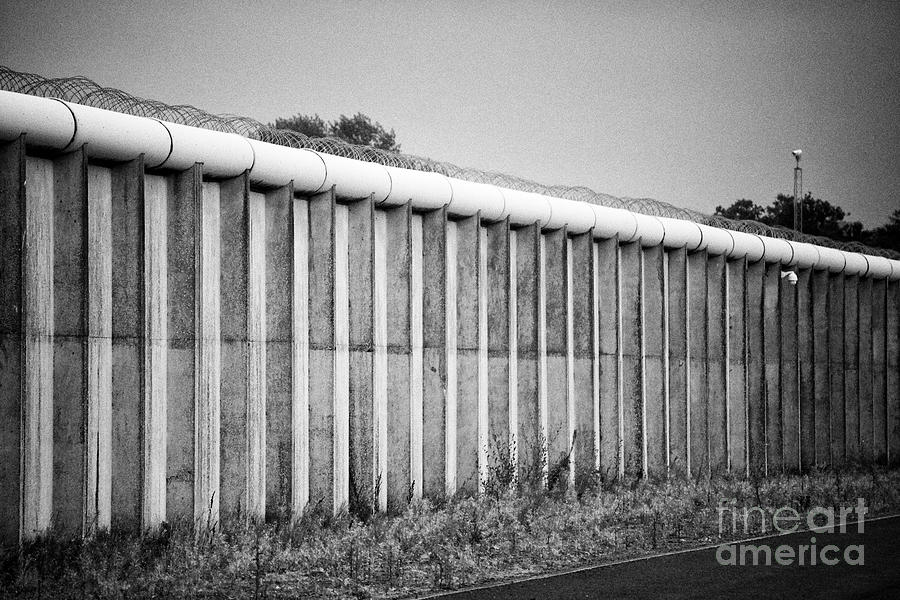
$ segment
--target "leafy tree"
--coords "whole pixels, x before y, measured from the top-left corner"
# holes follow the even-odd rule
[[[750,220],[761,221],[763,216],[764,208],[757,205],[751,200],[747,199],[739,199],[727,208],[721,206],[717,206],[714,214],[731,219],[740,220]]]
[[[865,240],[867,244],[877,247],[886,248],[900,251],[900,209],[896,209],[891,215],[888,223],[869,232]]]
[[[278,129],[290,129],[312,137],[335,137],[352,144],[368,146],[394,152],[400,152],[400,146],[396,141],[396,136],[393,129],[387,130],[378,122],[373,122],[371,118],[361,112],[349,117],[343,114],[335,121],[326,122],[317,114],[312,116],[299,114],[289,118],[277,118],[274,125]]]

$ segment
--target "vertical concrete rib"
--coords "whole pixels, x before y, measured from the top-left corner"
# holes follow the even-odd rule
[[[109,169],[91,166],[88,169],[88,199],[87,300],[88,306],[87,339],[87,420],[85,434],[85,497],[84,532],[110,528],[111,476],[112,398],[111,394],[112,366],[112,174]]]
[[[112,384],[111,516],[113,528],[136,530],[140,528],[142,493],[142,436],[144,325],[144,189],[144,170],[142,160],[136,159],[113,170],[112,227]]]
[[[762,260],[747,265],[746,286],[746,310],[747,356],[746,361],[747,387],[748,458],[750,475],[756,477],[766,475],[766,379],[764,373],[766,366],[765,358],[764,317],[765,264]]]
[[[632,476],[644,475],[644,404],[642,338],[643,331],[641,302],[643,294],[643,253],[639,243],[634,242],[620,247],[620,268],[618,274],[619,288],[621,292],[620,301],[620,363],[622,399],[622,405],[620,409],[624,472]]]
[[[350,238],[354,242],[348,245],[349,289],[350,356],[350,507],[353,514],[364,515],[375,508],[376,465],[374,460],[376,455],[373,392],[373,278],[375,267],[373,260],[374,230],[374,204],[371,198],[349,204],[348,224]]]
[[[887,313],[887,289],[888,283],[886,279],[878,279],[873,282],[872,291],[872,363],[873,367],[872,422],[873,435],[872,440],[873,458],[876,463],[882,464],[886,462],[887,450],[886,408],[887,390]]]
[[[423,347],[423,459],[425,467],[423,473],[423,492],[428,498],[441,499],[446,495],[446,411],[448,371],[447,348],[448,342],[447,313],[449,306],[447,302],[447,287],[446,208],[422,214]]]
[[[726,260],[724,256],[708,256],[707,261],[708,284],[707,303],[707,318],[708,420],[708,442],[709,468],[713,475],[721,475],[729,469],[728,419],[729,413],[730,374],[727,363],[728,350],[727,323],[727,283]]]
[[[23,383],[22,516],[21,537],[29,540],[44,532],[50,526],[53,506],[54,409],[53,405],[54,331],[54,170],[52,161],[28,157],[26,161],[26,176],[27,182],[24,213],[23,276],[24,379]]]
[[[856,275],[844,277],[844,393],[845,457],[847,461],[854,462],[859,459],[860,407],[859,370],[859,323],[860,305],[859,296],[860,278]]]
[[[728,356],[727,365],[729,377],[728,396],[728,405],[729,471],[737,475],[747,475],[748,469],[747,444],[748,446],[747,412],[746,339],[747,335],[745,305],[746,257],[726,262],[728,320],[727,329],[727,345]]]
[[[477,400],[478,488],[479,494],[483,494],[489,471],[488,455],[489,447],[489,402],[488,398],[489,384],[488,364],[489,360],[488,343],[488,291],[487,268],[487,230],[480,222],[477,229],[477,298],[478,323],[477,368],[478,385]]]
[[[799,418],[800,440],[799,438],[800,468],[806,472],[816,464],[816,420],[815,361],[814,338],[815,322],[813,318],[813,290],[814,272],[808,268],[798,271],[797,294],[797,320],[796,324],[797,338],[797,347]]]
[[[26,162],[24,136],[7,143],[0,143],[0,203],[4,208],[4,215],[0,222],[0,310],[0,546],[13,546],[20,542],[22,530],[23,456],[25,438],[22,419],[26,414],[23,394],[25,377],[23,361],[23,304],[24,298],[23,279],[26,203]]]
[[[548,483],[550,461],[552,460],[550,441],[551,433],[549,426],[548,407],[549,403],[548,342],[547,304],[546,239],[538,227],[536,251],[537,273],[536,297],[537,299],[536,326],[537,405],[538,451],[542,458],[541,473],[544,486]]]
[[[251,191],[248,196],[247,241],[247,302],[246,306],[248,361],[246,427],[246,453],[247,457],[246,484],[247,493],[246,506],[247,515],[250,519],[261,520],[265,518],[266,480],[266,422],[267,384],[267,278],[266,258],[267,238],[266,195]]]
[[[709,345],[709,320],[708,313],[709,275],[707,261],[707,254],[705,250],[688,255],[688,299],[687,303],[688,315],[688,374],[689,390],[688,397],[689,409],[688,460],[691,475],[697,477],[708,474],[710,462],[709,451],[709,414],[710,392],[708,367]]]
[[[519,457],[518,434],[519,429],[518,392],[518,321],[517,317],[518,295],[518,285],[517,234],[509,228],[507,235],[508,249],[507,279],[508,283],[507,316],[508,328],[508,378],[507,383],[508,405],[508,421],[507,426],[509,445],[509,457],[514,471],[513,475],[514,483],[518,483],[519,473]]]
[[[487,325],[486,331],[488,356],[485,374],[488,384],[488,406],[489,430],[488,451],[489,467],[494,470],[499,465],[509,462],[510,440],[515,429],[510,430],[510,304],[511,300],[510,243],[511,234],[507,220],[485,226],[486,251],[483,255],[486,270],[484,293],[487,299],[485,306]]]
[[[793,472],[800,469],[800,427],[798,364],[798,345],[797,333],[798,313],[797,306],[800,282],[798,274],[798,282],[792,286],[786,279],[781,280],[780,297],[780,387],[782,446],[782,463],[784,471]]]
[[[251,468],[257,474],[250,452],[257,411],[251,411],[251,372],[259,368],[258,344],[251,364],[249,329],[250,276],[251,266],[250,213],[251,205],[248,179],[244,175],[218,183],[205,183],[203,187],[204,202],[218,195],[220,210],[220,278],[221,350],[220,409],[203,399],[203,392],[198,389],[197,424],[197,469],[196,518],[200,524],[214,526],[218,519],[218,507],[227,514],[239,513],[250,518],[251,497],[258,489],[249,490]],[[260,219],[261,198],[255,196],[255,221]],[[257,388],[260,381],[259,372],[254,372],[253,381]],[[259,303],[258,292],[253,302]],[[220,471],[221,477],[212,476]],[[220,426],[214,421],[218,417]]]
[[[600,436],[599,434],[600,468],[603,478],[607,480],[619,476],[619,408],[618,347],[619,343],[618,330],[618,312],[619,306],[617,281],[618,243],[615,238],[597,241],[597,268],[595,275],[598,293],[598,326],[599,402]]]
[[[424,387],[423,378],[424,344],[423,319],[423,215],[410,213],[410,250],[409,297],[410,335],[409,378],[409,432],[409,457],[410,484],[413,499],[422,499],[424,486],[423,426],[424,407],[423,400]]]
[[[557,477],[548,481],[550,488],[571,483],[570,472],[572,443],[570,427],[569,405],[568,316],[568,241],[565,228],[543,234],[544,311],[546,376],[543,385],[546,395],[544,418],[547,441],[549,472]]]
[[[336,205],[334,209],[334,343],[335,346],[333,383],[334,391],[333,454],[334,458],[333,493],[333,512],[338,513],[347,508],[349,500],[349,307],[349,215],[347,205]]]
[[[458,284],[456,309],[458,317],[457,326],[457,437],[456,452],[458,489],[473,494],[478,491],[480,484],[480,470],[482,463],[482,451],[480,447],[481,397],[482,386],[479,370],[480,359],[479,348],[481,328],[479,266],[481,229],[478,215],[456,222],[457,240],[457,280]]]
[[[168,328],[167,323],[167,214],[168,186],[165,177],[147,175],[145,180],[144,229],[144,292],[145,296],[144,347],[144,403],[142,424],[143,428],[143,481],[142,528],[158,527],[166,518],[167,369]]]
[[[302,515],[309,503],[310,495],[310,359],[309,279],[310,269],[309,203],[306,198],[291,198],[292,245],[291,275],[292,279],[291,310],[291,481],[290,508],[291,518],[295,520]]]
[[[675,475],[689,475],[689,407],[688,350],[687,346],[688,338],[688,273],[687,252],[685,248],[668,250],[666,257],[668,278],[667,284],[668,370],[669,392],[669,418],[668,422],[669,440],[668,450],[669,460],[669,473]]]
[[[373,283],[373,420],[376,479],[375,484],[378,510],[387,510],[388,504],[388,335],[387,312],[388,297],[387,266],[387,218],[384,211],[376,210],[374,214],[373,234],[374,238],[373,259],[374,266]]]
[[[783,445],[781,391],[781,315],[782,314],[780,264],[766,264],[763,285],[763,348],[764,356],[765,434],[766,456],[766,474],[780,473],[783,469]]]
[[[571,462],[574,469],[575,482],[589,481],[597,466],[597,452],[599,421],[595,367],[599,366],[595,358],[596,315],[596,284],[595,246],[592,233],[588,232],[571,238],[568,253],[569,264],[567,281],[568,297],[568,355],[571,361],[570,406],[572,410],[570,418],[572,432],[576,432],[574,458]]]
[[[458,252],[457,223],[448,220],[445,212],[443,220],[445,224],[445,246],[444,263],[445,289],[445,362],[446,366],[444,443],[445,461],[445,492],[448,497],[456,493],[458,486],[457,470],[458,404],[458,274],[457,266]]]
[[[875,365],[873,358],[873,342],[874,334],[872,308],[873,292],[873,280],[867,276],[859,279],[858,296],[858,325],[857,330],[858,350],[856,359],[858,378],[858,458],[868,464],[872,463],[874,458],[873,445],[873,390]]]
[[[264,454],[265,486],[260,493],[264,495],[264,515],[284,518],[290,514],[290,506],[292,479],[291,453],[292,449],[292,306],[293,300],[292,277],[292,249],[293,243],[292,210],[293,188],[289,185],[267,192],[265,196],[265,345],[265,400],[262,426],[265,430],[265,442],[261,450]]]
[[[887,396],[886,408],[887,461],[890,466],[900,464],[900,281],[894,280],[888,283],[887,295],[886,320],[887,333],[886,354],[887,358],[886,381]]]
[[[810,322],[812,349],[813,375],[814,451],[814,464],[822,466],[831,464],[830,405],[830,336],[833,335],[830,327],[829,292],[830,287],[829,274],[825,271],[814,271],[811,276],[811,309]]]
[[[411,255],[411,206],[405,205],[385,210],[385,250],[387,365],[387,434],[388,438],[386,480],[388,495],[388,509],[392,511],[403,510],[414,493],[411,475],[411,381]]]
[[[539,247],[541,234],[538,225],[529,225],[513,232],[515,252],[516,268],[511,277],[515,279],[516,296],[515,309],[517,362],[516,369],[518,374],[516,388],[518,421],[516,445],[520,468],[525,474],[525,480],[521,481],[522,485],[537,483],[533,479],[539,475],[543,479],[543,456],[539,406],[539,392],[538,309],[540,282]]]
[[[829,335],[829,383],[830,447],[830,455],[829,464],[834,465],[842,464],[846,458],[845,433],[845,424],[846,408],[844,400],[845,389],[844,382],[845,363],[844,359],[845,341],[845,275],[841,273],[829,277],[829,319],[828,323]]]
[[[642,318],[642,348],[644,415],[644,474],[656,477],[667,475],[667,431],[668,427],[667,398],[666,336],[667,328],[665,312],[665,253],[661,245],[643,249]]]
[[[592,368],[591,407],[593,413],[592,426],[592,434],[593,444],[591,449],[592,459],[592,468],[596,473],[600,473],[601,465],[601,389],[601,370],[600,351],[601,347],[600,318],[600,288],[599,267],[600,263],[599,246],[593,239],[593,233],[591,233],[591,255],[589,279],[591,283],[591,362]]]
[[[575,484],[576,463],[584,453],[576,447],[577,425],[575,386],[574,327],[573,314],[574,301],[573,296],[573,243],[571,238],[566,235],[565,242],[565,339],[566,411],[567,418],[566,427],[566,437],[569,445],[568,466],[568,482],[570,486]]]
[[[201,248],[200,238],[204,227],[201,165],[195,166],[170,178],[167,208],[167,307],[168,311],[167,384],[167,478],[166,511],[168,520],[186,519],[191,520],[206,513],[205,505],[201,510],[195,506],[197,463],[196,430],[198,407],[205,404],[198,401],[198,330],[200,310],[198,292],[203,289],[202,271],[210,262],[211,250],[218,250],[218,205],[215,206],[215,244],[211,249],[208,242]],[[212,275],[218,291],[218,262]],[[218,334],[213,344],[219,346]],[[218,310],[214,315],[218,327]],[[218,365],[214,375],[218,379]]]
[[[86,378],[87,290],[88,204],[86,155],[82,149],[56,159],[53,166],[54,174],[54,253],[53,270],[54,276],[53,403],[53,514],[57,527],[81,535],[85,513],[85,415],[87,384]]]

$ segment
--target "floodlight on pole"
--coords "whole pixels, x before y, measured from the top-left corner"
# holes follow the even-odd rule
[[[800,161],[802,153],[801,149],[791,151],[796,161],[796,165],[794,169],[793,222],[793,229],[802,233],[802,169],[800,166]]]

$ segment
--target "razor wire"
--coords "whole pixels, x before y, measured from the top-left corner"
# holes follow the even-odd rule
[[[736,220],[679,207],[656,199],[620,197],[598,192],[582,186],[547,185],[527,179],[499,172],[459,166],[425,157],[362,145],[355,145],[334,137],[313,137],[288,129],[280,129],[251,118],[232,114],[213,114],[191,105],[173,105],[150,99],[141,98],[115,88],[103,87],[84,76],[48,78],[36,74],[16,71],[0,64],[0,89],[30,95],[55,98],[111,111],[239,135],[256,140],[294,148],[304,148],[342,157],[394,167],[441,174],[449,177],[511,189],[627,210],[645,215],[675,218],[720,228],[896,259],[900,259],[900,252],[887,249],[869,247],[859,242],[844,242],[825,237],[801,233],[791,229],[750,220]]]

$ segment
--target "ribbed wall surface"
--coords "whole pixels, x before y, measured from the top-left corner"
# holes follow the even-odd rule
[[[84,149],[49,158],[27,155],[22,138],[0,147],[0,540],[10,544],[53,526],[87,533],[101,526],[151,527],[165,520],[190,519],[206,526],[224,515],[298,515],[306,506],[400,508],[411,498],[479,491],[511,440],[513,460],[524,466],[545,451],[548,474],[571,451],[566,477],[582,478],[598,468],[605,476],[779,472],[856,460],[895,464],[900,456],[900,281],[798,268],[796,287],[781,277],[782,265],[670,247],[645,240],[622,242],[579,232],[450,215],[445,207],[423,212],[409,203],[378,207],[374,198],[346,202],[328,191],[305,197],[290,187],[255,189],[246,175],[210,181],[199,164],[180,172],[146,171],[141,159],[110,165],[90,162]]]

